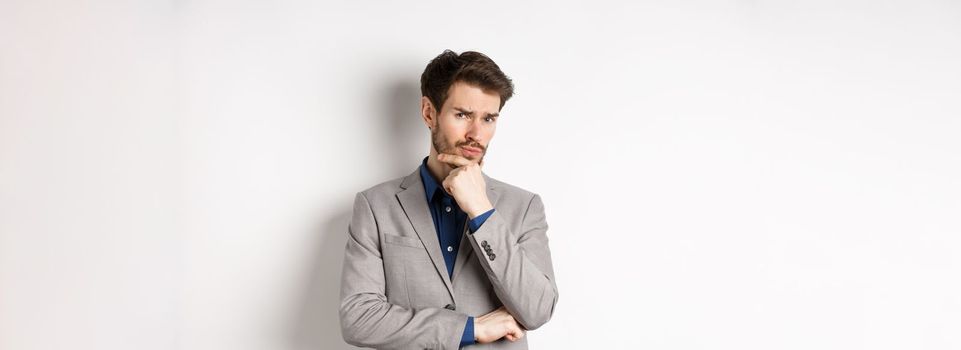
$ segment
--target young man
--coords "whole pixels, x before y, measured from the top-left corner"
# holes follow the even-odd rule
[[[484,156],[494,134],[500,110],[513,93],[513,83],[489,57],[477,52],[454,53],[448,49],[430,62],[421,77],[421,116],[431,135],[431,151],[415,171],[407,176],[380,184],[357,194],[349,227],[342,277],[340,318],[344,340],[353,345],[385,349],[455,349],[459,347],[497,349],[527,349],[525,332],[539,327],[551,319],[558,297],[546,232],[547,225],[542,202],[538,195],[490,178],[480,170]]]

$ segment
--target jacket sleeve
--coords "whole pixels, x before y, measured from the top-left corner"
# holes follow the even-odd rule
[[[468,319],[467,315],[442,308],[411,309],[389,303],[386,295],[385,276],[377,224],[366,196],[362,193],[358,193],[354,202],[353,215],[349,226],[342,273],[341,288],[340,322],[344,340],[351,345],[384,349],[402,348],[407,349],[457,349]]]
[[[558,298],[557,288],[554,276],[551,257],[546,233],[548,228],[542,201],[538,195],[533,195],[529,203],[519,231],[515,231],[502,219],[500,210],[495,210],[477,231],[469,235],[472,246],[494,288],[495,293],[507,309],[523,327],[529,330],[538,328],[547,322],[551,317]]]

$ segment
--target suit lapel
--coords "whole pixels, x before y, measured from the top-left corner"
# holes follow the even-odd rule
[[[439,276],[444,281],[453,301],[454,295],[452,285],[447,273],[446,267],[438,239],[436,230],[432,221],[431,215],[427,206],[426,193],[420,177],[419,168],[402,182],[401,187],[404,189],[396,195],[414,229],[422,242],[430,257]]]
[[[468,234],[469,230],[468,224],[465,223],[460,245],[456,259],[451,280],[456,281],[461,271],[469,260],[468,260],[474,253],[470,245]],[[499,196],[497,192],[494,191],[492,180],[485,174],[483,175],[488,188],[487,190],[488,198],[492,204],[496,209],[496,204]]]

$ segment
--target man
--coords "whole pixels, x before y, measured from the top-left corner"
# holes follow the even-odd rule
[[[421,115],[431,134],[430,153],[415,171],[407,176],[380,184],[357,194],[349,227],[342,277],[340,317],[343,337],[349,344],[382,349],[456,349],[460,347],[496,349],[527,349],[525,332],[539,327],[551,319],[558,297],[546,232],[547,226],[542,202],[538,195],[493,179],[482,173],[481,166],[495,130],[500,111],[513,92],[513,83],[489,57],[477,52],[454,53],[448,49],[430,62],[421,76]]]

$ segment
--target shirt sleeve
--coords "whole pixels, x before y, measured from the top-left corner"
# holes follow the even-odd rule
[[[474,317],[468,317],[468,318],[460,343],[461,347],[468,345],[475,344],[474,327]]]
[[[488,211],[468,221],[469,229],[471,234],[472,233],[480,229],[480,228],[489,217],[494,213],[495,209],[492,208]]]

